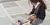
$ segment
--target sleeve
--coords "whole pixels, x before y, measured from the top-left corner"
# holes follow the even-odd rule
[[[41,17],[39,18],[44,19],[45,15],[45,11],[44,6],[41,6],[39,12],[40,14],[36,17]]]
[[[33,8],[31,12],[30,11],[29,15],[34,14],[35,8]]]

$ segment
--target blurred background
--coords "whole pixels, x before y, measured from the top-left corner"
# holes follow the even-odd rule
[[[28,4],[28,0],[0,0],[0,25],[12,25],[12,22],[16,21],[16,19],[17,15],[21,14],[28,13],[32,10],[31,9]],[[44,0],[44,2],[45,2],[47,6],[46,13],[46,17],[43,23],[39,25],[50,25],[50,0]],[[14,17],[15,17],[15,18],[14,19]]]

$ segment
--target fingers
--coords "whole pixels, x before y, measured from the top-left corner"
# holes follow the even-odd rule
[[[37,18],[34,16],[29,17],[32,19],[33,19]]]
[[[26,16],[29,16],[29,14],[25,13]]]

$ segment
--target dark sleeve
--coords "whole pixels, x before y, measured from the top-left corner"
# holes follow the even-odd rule
[[[44,6],[41,6],[39,11],[39,15],[37,15],[37,17],[43,20],[45,17],[45,11]]]
[[[30,11],[29,15],[34,14],[35,8],[33,8],[31,12]]]

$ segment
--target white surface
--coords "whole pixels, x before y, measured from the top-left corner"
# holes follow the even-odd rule
[[[19,0],[0,0],[0,3],[8,2],[17,1]]]
[[[0,18],[3,17],[7,16],[4,10],[1,6],[1,3],[0,6]]]
[[[0,16],[0,25],[10,25],[12,22],[7,16],[6,17],[2,17],[2,19]]]
[[[14,15],[10,16],[15,20],[16,23],[18,20],[27,20],[29,18],[27,16],[23,14],[18,14],[20,15]]]
[[[4,8],[15,7],[19,5],[14,2],[8,2],[7,3],[3,3],[1,4],[5,7]]]

